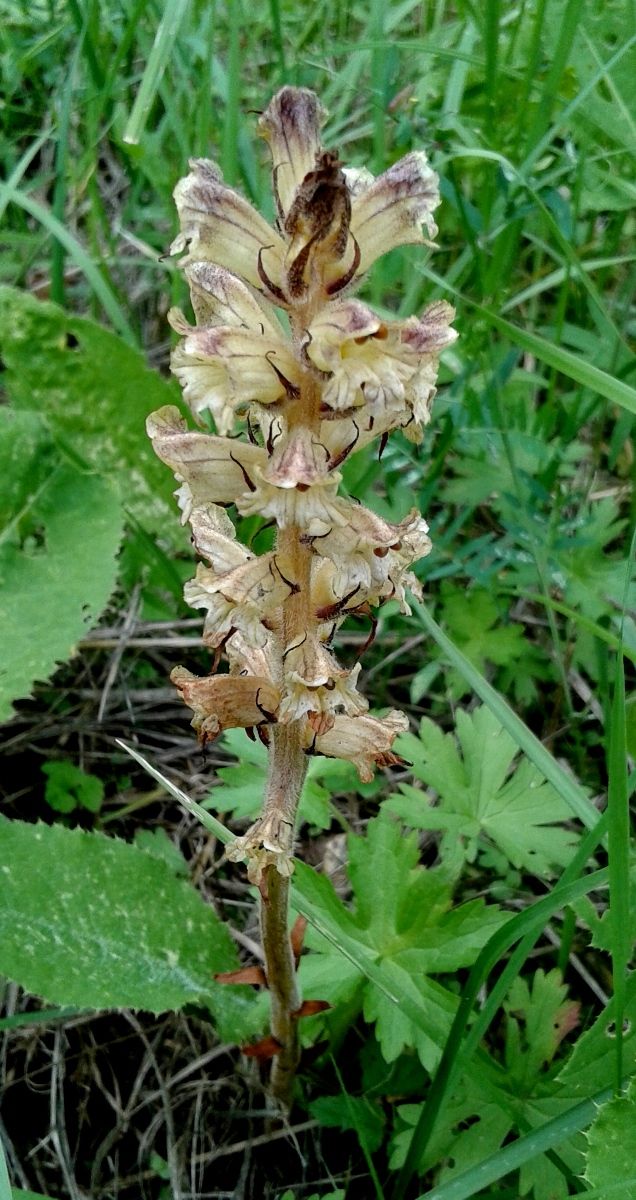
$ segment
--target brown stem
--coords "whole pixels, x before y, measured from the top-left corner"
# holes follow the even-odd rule
[[[270,1093],[283,1108],[290,1108],[294,1079],[299,1057],[298,1022],[293,1015],[301,1007],[289,930],[289,879],[279,874],[274,865],[265,869],[261,894],[261,922],[262,940],[271,1006],[271,1034],[282,1047],[273,1060],[270,1082]],[[270,769],[263,818],[279,824],[282,843],[288,838],[291,852],[296,814],[307,763],[301,744],[299,723],[273,727],[270,754]]]

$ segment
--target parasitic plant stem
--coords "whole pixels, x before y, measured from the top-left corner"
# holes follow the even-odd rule
[[[392,743],[409,725],[403,713],[372,714],[357,687],[360,664],[342,667],[332,648],[341,623],[352,614],[370,621],[370,641],[376,624],[372,609],[391,599],[409,614],[406,592],[422,593],[410,565],[431,550],[426,522],[415,509],[392,523],[345,495],[340,467],[350,455],[397,429],[417,444],[430,415],[440,351],[454,340],[452,307],[440,300],[406,321],[387,321],[351,295],[375,259],[395,247],[435,237],[432,213],[439,202],[437,179],[423,152],[412,152],[375,179],[365,168],[348,169],[319,140],[324,113],[312,91],[285,86],[272,100],[258,122],[271,151],[277,219],[274,229],[225,181],[214,163],[198,158],[174,192],[182,228],[174,243],[189,283],[195,326],[174,309],[169,320],[181,337],[171,359],[188,407],[203,431],[189,430],[176,407],[163,408],[147,420],[157,455],[172,468],[179,484],[177,498],[201,562],[183,591],[189,604],[206,612],[202,642],[213,652],[212,673],[201,678],[178,666],[171,677],[194,714],[192,724],[204,745],[228,728],[242,727],[269,747],[268,784],[261,817],[225,849],[229,861],[246,861],[248,879],[259,887],[266,977],[271,999],[272,1096],[288,1107],[299,1055],[298,1020],[304,1013],[320,1011],[319,1001],[301,1002],[287,919],[296,816],[308,755],[319,754],[353,761],[363,782],[371,780],[375,768],[400,762]],[[272,550],[257,555],[240,541],[227,509],[277,527]],[[229,669],[217,672],[223,654]],[[245,437],[233,436],[241,422]]]

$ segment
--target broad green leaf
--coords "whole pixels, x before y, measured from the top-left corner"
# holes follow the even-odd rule
[[[45,762],[41,768],[47,779],[45,787],[45,799],[51,808],[62,813],[69,813],[78,808],[84,808],[92,812],[98,812],[104,799],[104,784],[97,776],[85,772],[68,760]]]
[[[487,707],[483,706],[471,714],[458,709],[456,722],[457,736],[445,734],[431,720],[423,719],[418,737],[408,734],[398,739],[397,748],[412,763],[415,775],[439,794],[438,806],[432,808],[425,792],[407,784],[400,784],[400,795],[393,795],[384,806],[414,828],[442,830],[441,854],[453,865],[475,860],[480,838],[487,838],[502,850],[513,866],[527,869],[536,875],[548,876],[555,865],[565,865],[571,857],[577,838],[573,833],[554,824],[572,817],[569,807],[533,765],[524,759],[512,770],[517,751],[516,744]]]
[[[588,1144],[585,1177],[590,1186],[600,1188],[624,1183],[623,1187],[612,1193],[616,1200],[633,1200],[633,1185],[623,1182],[633,1176],[636,1159],[636,1085],[633,1081],[626,1095],[616,1097],[603,1105],[587,1133]]]
[[[235,968],[238,960],[228,932],[215,914],[188,882],[176,878],[168,864],[121,840],[56,825],[32,824],[0,818],[0,877],[2,881],[2,903],[0,907],[0,972],[51,1003],[96,1008],[125,1006],[158,1012],[200,1002],[213,1008],[219,1018],[229,1020],[235,1038],[249,1012],[251,997],[242,989],[225,988],[212,982],[213,973]]]
[[[178,400],[178,387],[148,368],[142,355],[116,335],[86,318],[71,316],[59,307],[12,288],[0,287],[0,351],[5,367],[3,383],[10,401],[20,410],[36,410],[45,416],[54,435],[85,463],[119,481],[126,504],[146,528],[156,531],[178,527],[171,495],[174,485],[171,475],[154,454],[145,432],[145,416],[154,409]]]
[[[0,677],[0,722],[12,716],[11,701],[29,696],[35,681],[48,679],[59,663],[67,660],[74,652],[77,641],[94,625],[106,605],[117,578],[117,554],[123,530],[123,514],[117,496],[108,480],[82,473],[63,459],[51,444],[36,414],[0,409],[0,620],[3,639],[3,662]]]

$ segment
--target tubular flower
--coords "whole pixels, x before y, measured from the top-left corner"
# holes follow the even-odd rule
[[[431,243],[437,232],[432,215],[439,202],[437,179],[422,151],[409,154],[375,179],[367,171],[347,169],[319,140],[323,112],[314,93],[285,86],[260,117],[260,128],[271,150],[277,221],[274,229],[222,177],[215,164],[197,158],[174,192],[181,228],[171,249],[181,257],[190,288],[195,325],[174,309],[169,320],[181,337],[171,362],[195,422],[210,413],[217,433],[189,430],[176,409],[167,407],[149,417],[148,430],[157,454],[174,472],[184,521],[190,522],[195,549],[204,561],[184,590],[189,604],[205,611],[204,643],[228,659],[229,673],[197,678],[180,666],[171,676],[194,715],[193,724],[204,742],[233,726],[255,728],[283,763],[302,753],[320,753],[352,761],[366,782],[375,768],[400,762],[391,745],[407,723],[402,713],[372,716],[357,686],[360,667],[341,667],[330,645],[339,625],[351,612],[374,620],[371,607],[395,597],[407,613],[406,590],[420,592],[410,566],[431,549],[426,522],[414,509],[392,524],[342,494],[340,464],[358,449],[398,428],[418,442],[433,400],[440,352],[454,340],[452,307],[440,300],[405,321],[386,321],[351,294],[376,258],[403,243]],[[261,819],[226,851],[231,859],[247,859],[249,878],[258,883],[267,867],[288,876],[293,848],[293,815],[267,804]],[[273,551],[257,555],[239,542],[224,507],[230,504],[243,516],[260,517],[278,527]],[[275,308],[287,313],[285,328]]]

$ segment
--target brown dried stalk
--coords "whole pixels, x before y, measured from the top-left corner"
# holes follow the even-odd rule
[[[238,725],[270,746],[270,765],[263,815],[225,851],[231,861],[246,860],[249,879],[259,886],[266,976],[271,998],[272,1093],[283,1106],[290,1103],[298,1055],[298,1017],[315,1002],[301,1003],[287,925],[296,813],[309,753],[350,759],[366,782],[376,767],[399,762],[391,744],[408,723],[399,711],[375,718],[356,686],[360,667],[341,668],[330,647],[341,623],[351,612],[372,619],[372,608],[393,597],[409,612],[405,590],[420,591],[409,565],[430,550],[426,523],[415,509],[394,525],[339,493],[340,465],[351,454],[397,427],[417,443],[434,397],[439,351],[453,340],[451,306],[435,302],[418,318],[389,323],[349,295],[376,258],[397,245],[423,242],[437,232],[431,215],[439,200],[436,177],[422,153],[411,153],[376,179],[364,170],[345,170],[336,154],[320,146],[321,107],[312,91],[283,87],[259,121],[271,151],[278,222],[272,229],[238,193],[226,185],[214,163],[198,159],[174,191],[182,229],[174,244],[189,282],[196,326],[173,310],[170,321],[182,337],[171,362],[196,421],[211,413],[217,434],[189,431],[175,408],[160,409],[147,422],[156,452],[175,472],[183,518],[191,523],[195,548],[204,561],[184,591],[190,604],[206,611],[203,641],[214,653],[213,672],[225,653],[230,673],[199,678],[177,667],[171,677],[194,714],[193,725],[203,743]],[[233,503],[242,516],[257,515],[278,527],[273,551],[257,556],[240,543],[225,508]],[[228,436],[243,417],[248,441]],[[277,306],[287,314],[290,336],[273,314]]]

